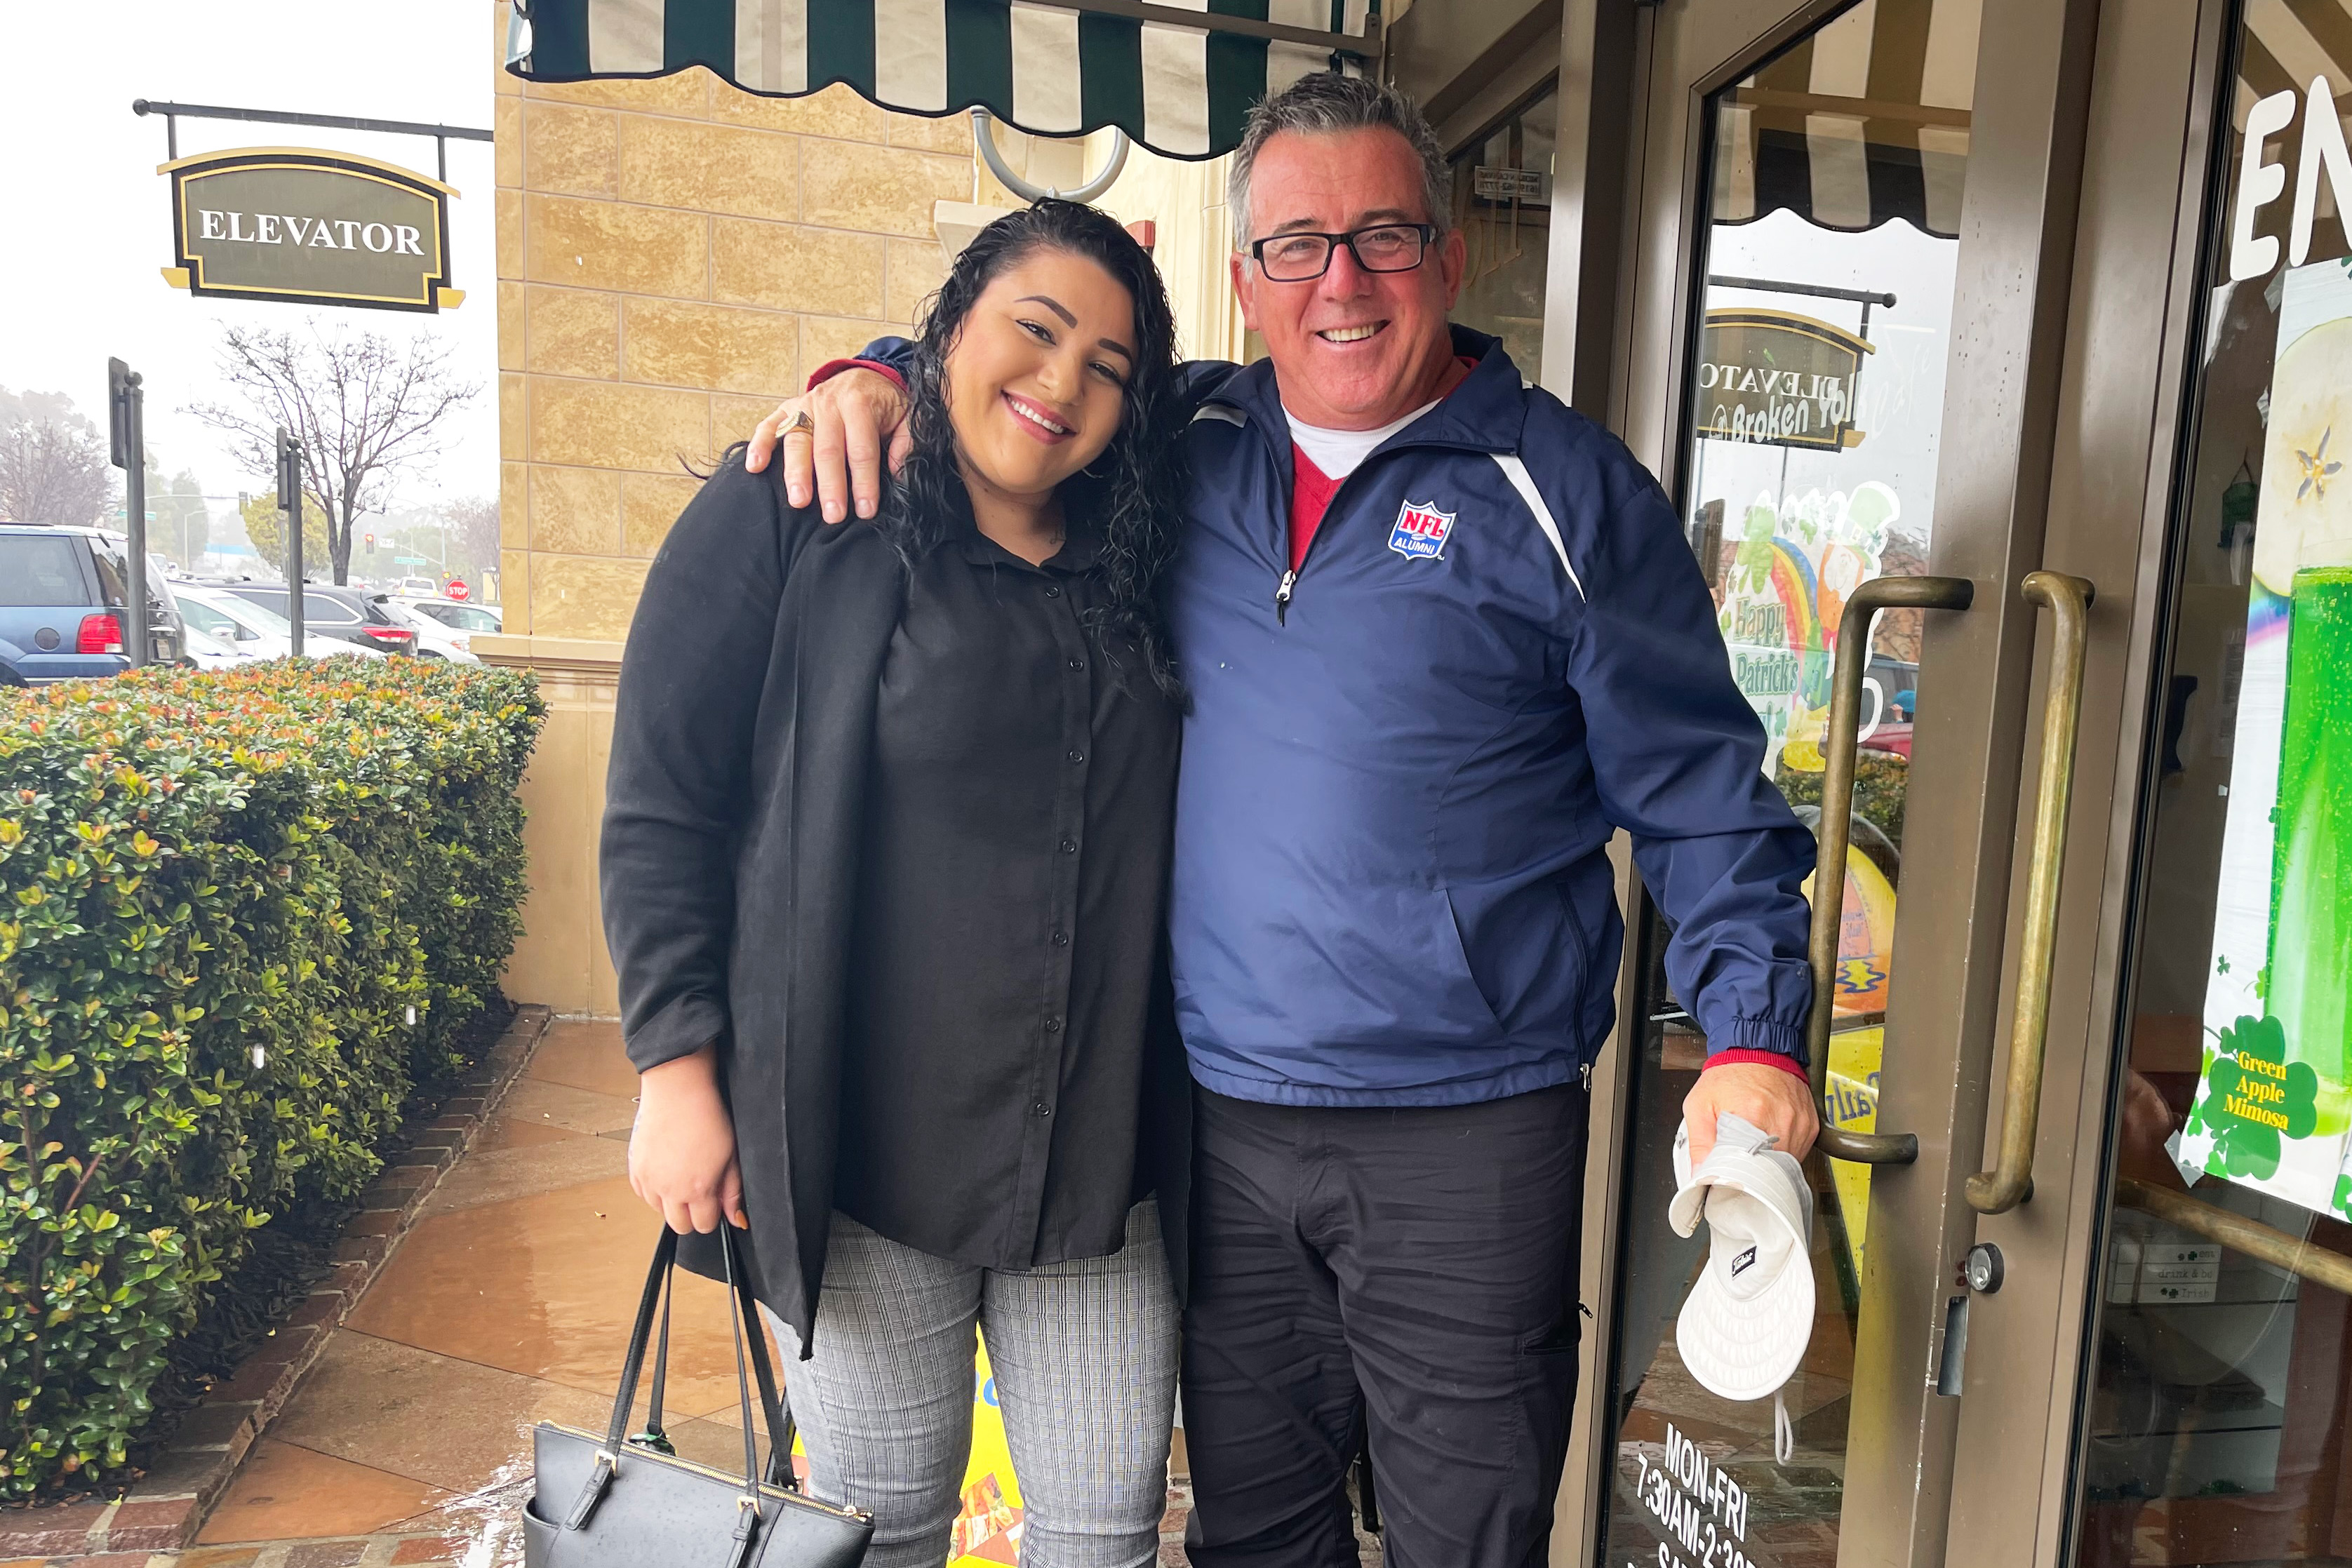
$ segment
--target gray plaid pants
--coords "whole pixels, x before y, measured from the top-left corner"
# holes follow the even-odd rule
[[[785,1360],[788,1396],[809,1454],[811,1491],[821,1500],[871,1511],[876,1526],[865,1568],[940,1568],[948,1556],[971,1441],[975,1322],[984,1335],[1024,1509],[1020,1558],[1023,1568],[1141,1568],[1157,1561],[1179,1354],[1179,1320],[1153,1200],[1131,1210],[1121,1252],[1023,1271],[1000,1271],[945,1260],[886,1239],[845,1215],[833,1216],[813,1359],[802,1362],[793,1331],[770,1316]]]

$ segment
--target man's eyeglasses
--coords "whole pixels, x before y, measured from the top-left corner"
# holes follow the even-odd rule
[[[1275,281],[1304,281],[1318,278],[1327,273],[1336,246],[1346,245],[1359,267],[1367,272],[1391,273],[1413,270],[1421,265],[1428,245],[1437,234],[1434,225],[1375,225],[1345,234],[1291,232],[1256,240],[1248,247],[1266,278]]]

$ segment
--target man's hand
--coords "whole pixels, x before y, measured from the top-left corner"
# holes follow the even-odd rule
[[[881,492],[881,459],[886,436],[891,472],[898,472],[911,450],[912,439],[908,424],[908,399],[889,378],[870,370],[853,368],[837,372],[799,398],[787,400],[758,425],[746,452],[747,470],[763,472],[779,444],[779,433],[796,413],[806,412],[814,423],[814,432],[782,442],[783,474],[788,499],[796,508],[809,506],[813,488],[827,523],[845,521],[853,503],[856,517],[870,519],[877,514]]]
[[[1702,1164],[1717,1142],[1717,1117],[1725,1112],[1736,1114],[1776,1138],[1778,1149],[1801,1160],[1811,1149],[1820,1128],[1811,1086],[1804,1080],[1778,1067],[1756,1062],[1733,1062],[1704,1071],[1684,1102],[1684,1117],[1688,1132],[1692,1168]]]
[[[697,1053],[650,1068],[641,1074],[639,1107],[629,1145],[629,1176],[633,1189],[678,1234],[715,1232],[722,1217],[740,1229],[748,1227],[731,1119],[719,1088],[714,1049],[707,1046]]]

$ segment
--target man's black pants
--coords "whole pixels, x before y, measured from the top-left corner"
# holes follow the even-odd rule
[[[1195,1503],[1187,1544],[1194,1568],[1355,1568],[1358,1559],[1343,1476],[1360,1444],[1369,1448],[1390,1568],[1541,1568],[1565,1450],[1578,1363],[1577,1273],[1589,1096],[1570,1084],[1484,1103],[1419,1109],[1287,1107],[1196,1092],[1190,1306],[1185,1313],[1182,1404]]]

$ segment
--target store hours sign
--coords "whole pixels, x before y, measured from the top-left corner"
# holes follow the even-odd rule
[[[1860,444],[1864,434],[1853,426],[1855,384],[1864,355],[1876,351],[1866,340],[1833,325],[1798,314],[1761,308],[1725,308],[1706,311],[1695,400],[1699,435],[1709,438],[1832,452]]]
[[[165,280],[195,295],[427,312],[457,306],[464,296],[449,283],[448,200],[458,193],[446,183],[395,165],[346,153],[292,148],[257,148],[205,153],[161,165],[171,180],[176,265],[163,269]]]

